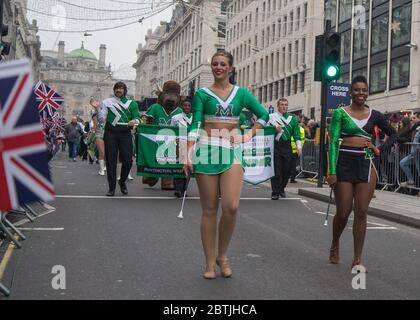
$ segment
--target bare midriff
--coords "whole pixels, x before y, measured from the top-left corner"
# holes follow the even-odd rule
[[[368,142],[372,140],[366,137],[352,136],[350,137],[344,137],[343,139],[342,146],[357,147],[364,148],[367,141]]]
[[[206,131],[208,137],[218,137],[226,139],[229,139],[232,135],[237,134],[238,134],[238,122],[236,121],[232,121],[232,123],[222,122],[217,122],[205,121],[204,125],[203,130]]]

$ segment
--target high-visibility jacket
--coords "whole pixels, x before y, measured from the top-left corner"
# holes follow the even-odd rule
[[[304,128],[300,127],[300,131],[302,146],[302,148],[305,142],[305,132]],[[292,135],[291,140],[291,144],[293,153],[297,153],[297,148],[294,137]]]

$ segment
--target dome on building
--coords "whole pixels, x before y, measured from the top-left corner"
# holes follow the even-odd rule
[[[95,55],[90,51],[84,48],[83,42],[82,45],[80,49],[78,49],[71,51],[68,55],[67,53],[66,58],[78,58],[92,60],[98,61]]]

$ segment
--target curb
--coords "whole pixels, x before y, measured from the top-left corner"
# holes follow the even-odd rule
[[[404,225],[415,228],[420,229],[420,219],[418,219],[382,209],[376,208],[372,203],[369,207],[368,212],[369,215],[373,216]],[[318,200],[324,202],[329,203],[329,196],[312,191],[304,189],[298,188],[298,195]],[[330,203],[335,204],[335,199],[332,199]]]

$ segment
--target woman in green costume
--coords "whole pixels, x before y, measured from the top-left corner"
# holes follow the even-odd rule
[[[187,175],[192,172],[195,174],[199,190],[202,209],[201,234],[206,263],[205,279],[216,279],[215,266],[219,265],[222,276],[226,278],[230,277],[232,273],[227,256],[228,247],[231,240],[235,225],[242,187],[243,170],[241,156],[241,143],[251,140],[258,130],[264,127],[269,118],[268,112],[264,108],[247,89],[232,85],[229,81],[229,74],[233,69],[233,56],[225,51],[219,51],[212,57],[211,64],[214,80],[212,86],[198,90],[194,97],[192,106],[193,118],[189,133],[187,159],[185,159],[184,170]],[[245,108],[257,116],[256,125],[244,135],[239,134],[238,126],[240,113]],[[217,214],[219,203],[219,194],[221,198],[222,216],[217,226]],[[216,235],[218,229],[218,247],[216,256]]]
[[[369,92],[366,77],[358,76],[353,79],[351,89],[352,103],[349,107],[338,108],[333,115],[330,130],[329,169],[327,181],[334,190],[336,202],[336,213],[333,224],[333,237],[330,252],[330,263],[339,264],[339,239],[348,221],[349,215],[354,211],[353,235],[354,239],[354,255],[351,268],[362,264],[362,252],[366,233],[367,215],[368,208],[376,186],[377,174],[373,162],[374,157],[379,155],[381,151],[391,146],[396,136],[396,131],[389,125],[385,116],[381,113],[368,107],[365,103]],[[387,141],[378,149],[373,145],[372,140],[375,126],[379,127],[388,137]],[[340,146],[339,139],[343,139]]]

